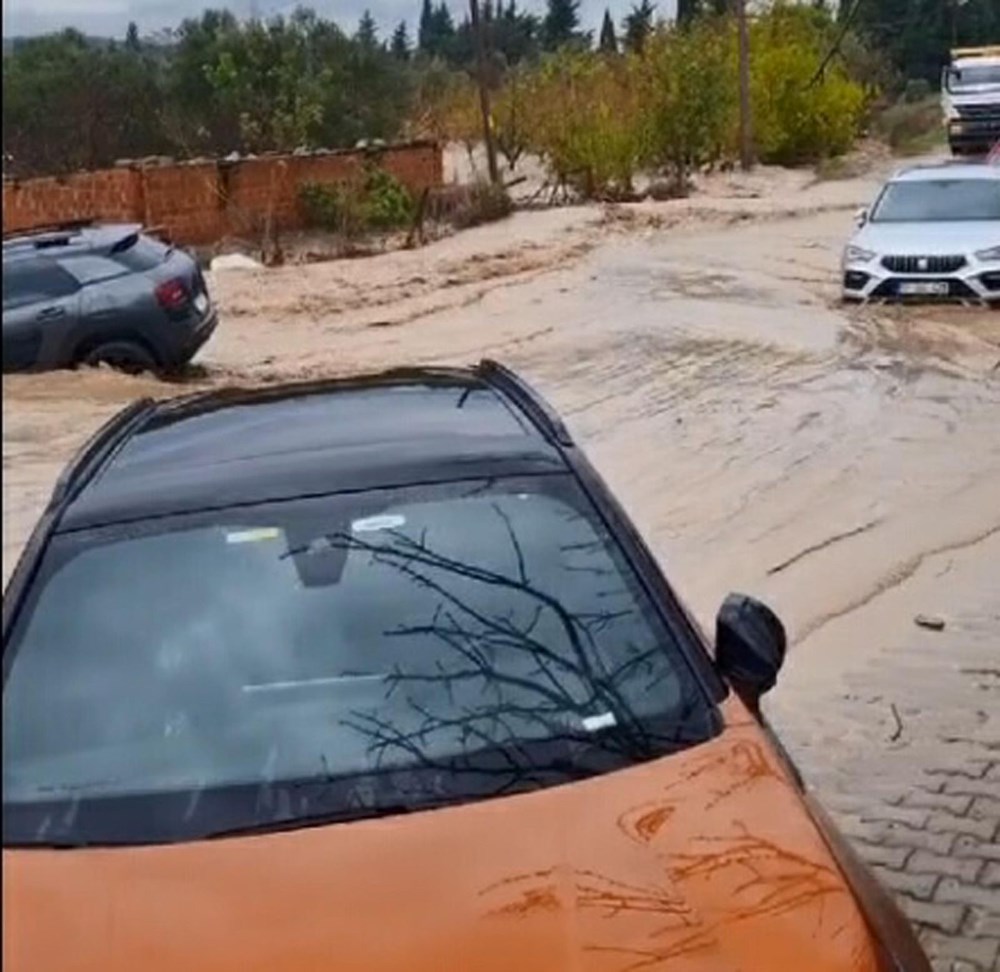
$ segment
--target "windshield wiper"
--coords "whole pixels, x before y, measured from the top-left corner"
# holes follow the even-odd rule
[[[72,850],[105,847],[125,846],[114,842],[90,841],[85,839],[63,838],[64,839],[36,840],[29,840],[3,841],[3,850]]]
[[[370,808],[354,808],[326,813],[283,818],[277,820],[259,821],[251,824],[209,831],[202,835],[202,839],[218,839],[266,834],[366,820],[389,816],[409,814],[433,808],[434,804],[417,805],[402,803],[393,803]]]

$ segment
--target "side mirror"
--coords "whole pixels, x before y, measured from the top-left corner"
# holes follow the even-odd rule
[[[716,663],[720,673],[752,711],[757,712],[760,697],[774,687],[786,654],[787,640],[783,625],[773,611],[761,602],[746,595],[730,594],[723,603],[717,615],[716,628]]]
[[[867,223],[869,214],[868,209],[863,207],[855,212],[855,222],[858,227],[862,227]]]

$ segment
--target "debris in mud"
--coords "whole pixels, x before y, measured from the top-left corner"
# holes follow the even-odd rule
[[[915,624],[919,626],[930,630],[939,631],[943,630],[946,626],[943,618],[936,616],[918,614],[914,619]]]
[[[262,269],[262,264],[252,258],[241,253],[230,253],[221,255],[214,258],[211,262],[210,268],[212,272],[232,270],[257,270]]]
[[[895,703],[890,703],[890,711],[894,719],[895,727],[889,738],[889,742],[895,742],[899,740],[903,733],[904,729],[903,723]]]
[[[648,185],[647,192],[648,198],[658,202],[686,198],[694,191],[694,185],[690,180],[680,183],[675,179],[668,180],[655,180]]]

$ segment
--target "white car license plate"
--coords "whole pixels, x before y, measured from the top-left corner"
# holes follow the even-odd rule
[[[207,309],[209,305],[208,297],[203,293],[199,293],[194,300],[194,306],[199,313],[204,313]]]
[[[899,283],[899,294],[903,296],[947,296],[950,292],[949,282],[945,281],[915,281]]]

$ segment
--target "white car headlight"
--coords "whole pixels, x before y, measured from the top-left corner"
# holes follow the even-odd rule
[[[844,255],[845,263],[867,263],[873,260],[877,254],[864,248],[853,245],[849,245],[845,248]]]
[[[977,259],[983,262],[1000,262],[1000,245],[989,249],[977,252],[975,255]]]

